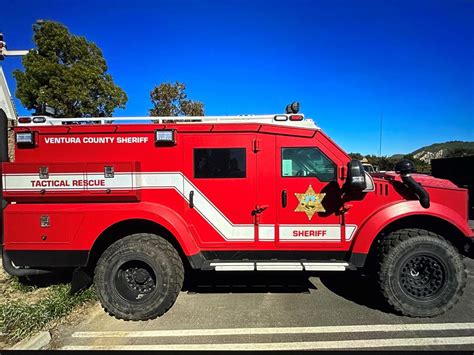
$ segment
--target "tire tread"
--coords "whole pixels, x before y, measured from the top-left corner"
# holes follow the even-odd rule
[[[377,281],[383,297],[390,306],[399,313],[405,316],[416,317],[433,317],[444,313],[453,307],[459,300],[463,294],[466,285],[467,273],[464,263],[456,248],[447,240],[440,235],[427,230],[416,228],[407,228],[395,231],[383,238],[378,246],[378,266]],[[392,251],[402,243],[421,238],[430,239],[438,243],[440,242],[444,244],[450,254],[460,256],[453,259],[462,264],[457,266],[462,269],[461,281],[458,293],[443,306],[434,308],[431,313],[417,313],[412,306],[401,300],[397,300],[389,291],[389,288],[385,286],[388,282],[385,270],[388,266],[386,265]]]
[[[136,233],[123,238],[112,244],[102,255],[99,259],[94,272],[94,283],[101,302],[100,302],[105,312],[117,319],[126,320],[147,320],[162,316],[165,313],[172,307],[182,287],[184,279],[184,269],[182,261],[176,249],[166,240],[158,235],[147,233]],[[102,275],[106,272],[108,260],[111,256],[126,245],[128,243],[139,243],[142,245],[146,245],[149,250],[159,250],[163,252],[172,265],[172,277],[170,283],[169,293],[160,306],[151,312],[148,312],[146,316],[138,316],[133,312],[114,312],[111,307],[114,303],[113,298],[106,292],[100,292],[100,289],[103,285]]]

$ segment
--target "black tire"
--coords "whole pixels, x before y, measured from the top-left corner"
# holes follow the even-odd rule
[[[113,243],[102,255],[98,261],[94,274],[94,282],[98,296],[105,311],[118,319],[131,320],[146,320],[155,318],[164,314],[174,303],[182,287],[184,276],[184,270],[182,260],[173,246],[166,240],[154,234],[139,233],[128,236]]]
[[[393,232],[381,241],[379,248],[379,266],[377,278],[378,284],[385,299],[392,308],[401,314],[412,317],[433,317],[444,313],[453,307],[459,300],[465,288],[467,276],[464,263],[460,254],[452,244],[442,237],[426,230],[414,229],[403,229]]]

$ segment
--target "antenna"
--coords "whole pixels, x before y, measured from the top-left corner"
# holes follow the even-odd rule
[[[379,156],[382,156],[382,137],[383,121],[383,112],[381,112],[380,117],[380,133],[379,150]]]

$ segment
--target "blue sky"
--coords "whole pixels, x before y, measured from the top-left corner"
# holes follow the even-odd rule
[[[129,98],[126,110],[116,110],[115,116],[146,115],[150,106],[149,92],[155,84],[177,80],[186,83],[189,98],[203,101],[208,115],[280,113],[287,103],[296,100],[301,103],[301,111],[310,117],[347,151],[358,151],[364,154],[377,154],[379,149],[380,112],[384,117],[382,155],[409,152],[427,144],[451,140],[474,140],[474,0],[403,0],[398,1],[334,0],[319,1],[301,0],[276,1],[248,0],[124,1],[11,0],[2,2],[0,25],[10,49],[33,48],[31,25],[40,18],[62,22],[73,32],[96,42],[103,52],[115,82],[125,90]],[[2,64],[13,92],[15,84],[10,72],[21,67],[21,60],[9,58]]]

